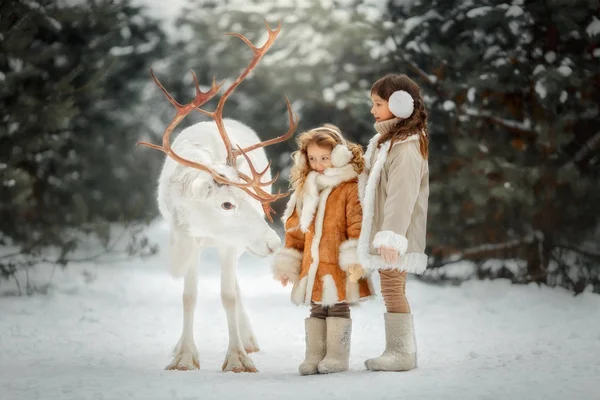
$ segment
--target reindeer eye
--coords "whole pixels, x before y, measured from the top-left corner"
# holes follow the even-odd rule
[[[225,202],[221,204],[221,207],[226,210],[231,210],[235,208],[235,206],[231,203],[229,202]]]

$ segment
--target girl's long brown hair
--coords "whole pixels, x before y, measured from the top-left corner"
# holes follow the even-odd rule
[[[414,110],[410,117],[403,119],[399,119],[398,124],[388,133],[380,137],[378,144],[379,145],[388,140],[396,141],[405,139],[413,135],[419,135],[420,143],[420,149],[422,156],[426,159],[428,158],[429,142],[429,135],[427,127],[427,115],[419,86],[405,74],[389,74],[375,81],[371,89],[371,95],[375,94],[387,102],[393,92],[403,90],[409,93],[412,97],[414,101]]]
[[[313,143],[321,147],[333,149],[336,145],[341,144],[341,140],[333,133],[326,129],[317,128],[312,130],[301,133],[296,139],[298,150],[291,154],[294,161],[290,174],[290,187],[293,188],[298,196],[302,194],[304,185],[306,178],[311,171],[307,154],[307,147]],[[364,164],[363,151],[362,146],[351,142],[345,139],[348,147],[353,156],[349,163],[353,166],[354,170],[359,174],[364,170]],[[338,127],[332,124],[324,124],[323,128],[334,129],[342,135]]]

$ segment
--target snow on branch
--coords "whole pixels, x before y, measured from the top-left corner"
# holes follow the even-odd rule
[[[588,257],[593,258],[600,259],[600,253],[595,252],[575,247],[570,245],[564,244],[557,244],[556,247],[575,252]]]
[[[541,244],[544,240],[544,234],[540,231],[536,231],[521,238],[514,239],[499,243],[485,243],[460,251],[456,251],[456,249],[441,249],[449,256],[451,260],[450,262],[454,262],[469,258],[470,257],[483,255],[488,253],[517,248],[522,246],[531,244],[537,241],[541,249]]]
[[[489,111],[482,110],[478,110],[473,108],[466,108],[466,112],[468,115],[483,118],[487,118],[492,122],[502,126],[513,130],[517,130],[523,133],[534,134],[536,133],[531,127],[531,122],[528,120],[523,121],[519,121],[502,118],[495,116],[493,112]]]

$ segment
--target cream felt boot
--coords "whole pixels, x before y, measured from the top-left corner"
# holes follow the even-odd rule
[[[318,365],[318,371],[321,373],[335,373],[349,370],[349,361],[352,321],[350,318],[326,317],[327,327],[327,333],[326,356]]]
[[[412,314],[392,313],[384,313],[386,340],[386,346],[385,350],[381,356],[369,359],[364,362],[367,369],[375,371],[406,371],[416,368],[416,344]]]
[[[305,360],[300,364],[299,369],[300,375],[310,375],[318,373],[318,363],[325,357],[326,351],[326,323],[325,319],[313,318],[305,318],[305,329],[306,347]]]

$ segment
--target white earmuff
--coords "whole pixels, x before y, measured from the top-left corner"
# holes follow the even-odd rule
[[[348,164],[352,159],[353,155],[350,149],[348,148],[346,140],[343,137],[340,132],[332,128],[326,126],[316,128],[312,130],[326,130],[332,133],[340,140],[341,144],[336,145],[332,151],[331,156],[331,162],[333,166],[337,168],[342,167]]]
[[[399,118],[407,118],[411,116],[414,110],[414,100],[411,95],[407,92],[403,90],[399,90],[392,93],[388,100],[388,107],[391,113],[395,116]]]
[[[344,143],[336,145],[331,154],[331,162],[333,166],[337,168],[342,167],[348,164],[352,160],[353,154]]]

